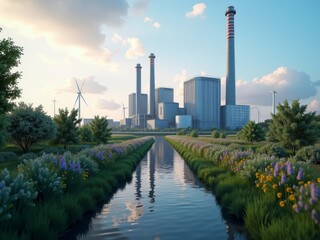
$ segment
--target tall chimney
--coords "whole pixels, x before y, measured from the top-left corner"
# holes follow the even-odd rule
[[[152,52],[149,57],[150,59],[150,84],[149,101],[149,113],[153,119],[154,118],[155,118],[155,83],[155,75],[154,62],[155,56]]]
[[[139,117],[139,116],[141,113],[141,82],[141,68],[142,68],[140,64],[137,64],[136,67],[136,114],[138,119]]]
[[[226,105],[236,105],[236,99],[235,78],[235,61],[234,40],[234,16],[236,13],[236,11],[233,6],[229,6],[226,10],[225,15],[227,19],[227,27],[226,31],[227,45],[227,64],[226,85]]]

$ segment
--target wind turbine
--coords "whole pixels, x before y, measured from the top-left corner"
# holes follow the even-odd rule
[[[52,100],[54,107],[54,113],[53,117],[55,117],[56,113],[56,102],[57,102],[55,98],[54,100]]]
[[[85,100],[82,94],[82,91],[85,81],[83,83],[81,87],[82,88],[80,88],[76,79],[75,80],[77,87],[78,90],[77,95],[76,102],[75,100],[74,106],[74,108],[76,104],[78,101],[78,118],[79,120],[81,116],[80,112],[81,108],[81,98],[87,106],[88,106],[88,105]]]
[[[123,118],[125,122],[125,109],[127,109],[122,102],[123,110]]]

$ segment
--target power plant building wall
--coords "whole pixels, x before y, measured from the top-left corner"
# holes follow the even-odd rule
[[[177,115],[176,117],[175,115],[176,128],[192,128],[192,116],[190,115]]]
[[[157,88],[155,91],[155,106],[156,117],[159,118],[158,111],[158,104],[161,102],[173,102],[174,96],[174,92],[173,88]]]
[[[200,129],[208,130],[214,128],[220,129],[220,116],[221,94],[221,84],[219,78],[201,77],[197,77],[184,82],[184,106],[187,115],[191,115],[193,118],[193,128]]]
[[[174,127],[175,125],[175,116],[179,114],[179,104],[174,102],[160,102],[158,105],[158,107],[159,119],[163,120],[167,120],[169,124],[169,127]]]
[[[250,106],[244,105],[223,105],[225,106],[221,106],[221,126],[223,129],[234,130],[241,129],[250,119]]]
[[[129,118],[131,118],[135,116],[136,114],[136,93],[131,93],[129,96]],[[148,95],[146,94],[141,94],[141,104],[140,109],[139,111],[141,115],[146,115],[148,110],[148,105],[147,107],[148,99]]]

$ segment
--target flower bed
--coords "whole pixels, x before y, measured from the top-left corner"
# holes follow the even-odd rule
[[[248,230],[252,237],[256,239],[269,239],[273,235],[277,240],[284,232],[288,232],[287,227],[281,230],[278,226],[301,224],[304,220],[304,227],[296,227],[290,230],[291,232],[284,238],[300,239],[299,236],[305,236],[304,239],[320,239],[320,225],[319,221],[320,207],[320,176],[313,171],[306,162],[299,162],[292,158],[282,159],[272,156],[261,154],[256,154],[251,150],[243,151],[236,147],[230,147],[210,144],[177,136],[168,136],[167,139],[182,155],[194,169],[200,178],[212,186],[216,196],[221,199],[222,206],[228,209],[229,213],[239,218],[243,219]],[[202,162],[201,166],[196,163]]]
[[[83,150],[76,154],[66,152],[62,155],[44,154],[40,157],[35,159],[24,160],[18,167],[18,174],[14,176],[5,168],[0,174],[0,239],[33,239],[34,233],[40,240],[42,235],[45,239],[55,239],[62,234],[68,225],[80,218],[83,213],[93,208],[96,202],[100,201],[108,197],[119,184],[130,177],[134,168],[143,155],[144,155],[153,143],[153,138],[149,137],[143,137],[126,141],[122,143],[116,144],[101,145],[90,149]],[[36,217],[30,222],[30,216]],[[136,152],[140,155],[132,154]],[[48,209],[52,206],[51,210]]]

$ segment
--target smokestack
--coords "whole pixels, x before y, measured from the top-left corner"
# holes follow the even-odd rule
[[[141,113],[140,108],[141,110],[141,68],[142,68],[140,64],[137,64],[136,67],[136,114],[138,117]]]
[[[236,99],[235,78],[235,61],[234,40],[234,16],[236,13],[236,11],[233,6],[229,6],[226,10],[225,15],[227,19],[227,27],[226,31],[227,43],[227,64],[226,85],[226,105],[236,105]]]
[[[151,118],[155,118],[155,83],[155,75],[154,62],[155,56],[152,52],[149,57],[150,59],[150,84],[149,101],[149,114],[153,117]]]

